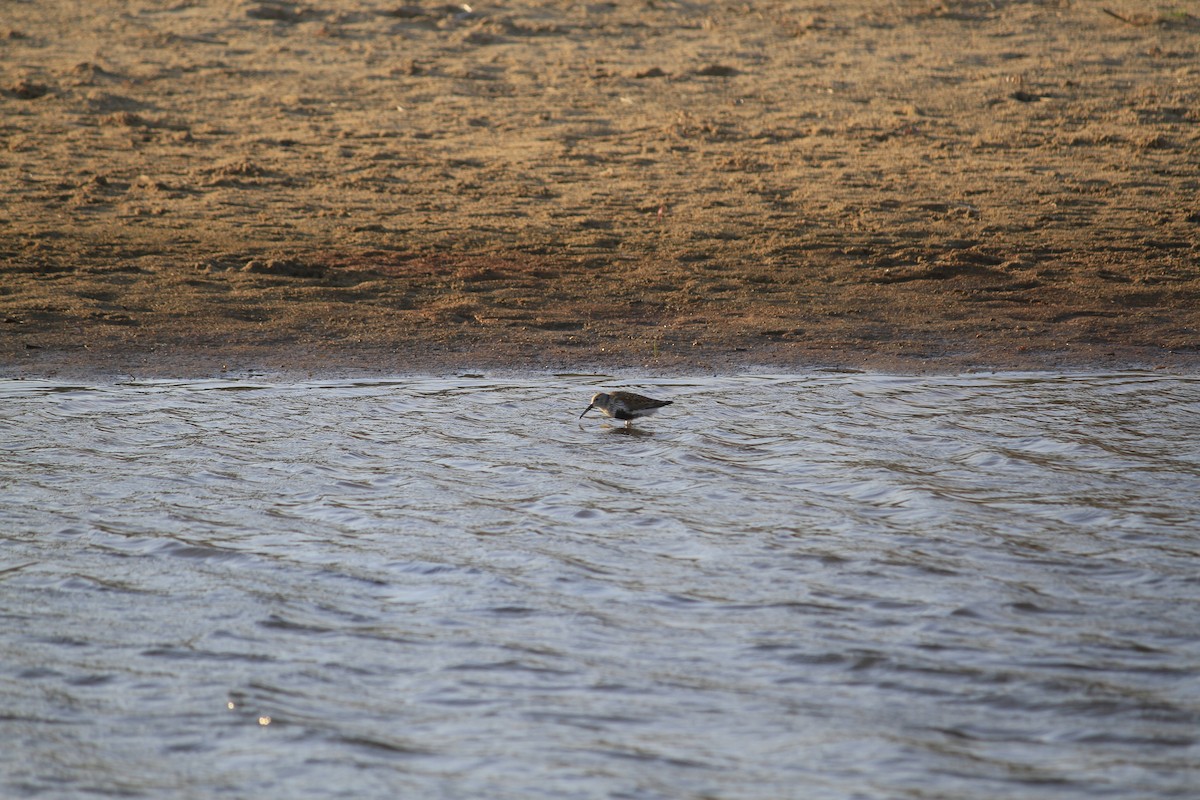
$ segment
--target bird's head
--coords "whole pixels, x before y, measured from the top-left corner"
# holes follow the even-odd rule
[[[609,398],[608,394],[604,393],[597,393],[592,397],[588,406],[580,416],[580,420],[589,411],[598,406],[602,406],[608,402]]]

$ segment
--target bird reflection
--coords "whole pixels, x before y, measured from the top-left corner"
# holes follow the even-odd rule
[[[623,427],[613,427],[608,429],[606,433],[634,437],[650,437],[654,435],[652,432],[642,429],[622,426]]]

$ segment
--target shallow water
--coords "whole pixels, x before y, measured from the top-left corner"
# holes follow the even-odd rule
[[[857,798],[1195,797],[1200,769],[1200,378],[1165,374],[1014,374],[920,377],[819,373],[798,376],[652,380],[633,387],[677,402],[630,433],[579,411],[610,379],[594,376],[479,377],[287,384],[239,380],[78,385],[0,380],[0,620],[0,795],[19,797],[118,795],[132,797]]]

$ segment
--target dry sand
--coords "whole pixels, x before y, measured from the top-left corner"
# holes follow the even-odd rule
[[[494,2],[462,6],[400,0],[302,3],[231,0],[0,0],[0,375],[119,374],[197,376],[225,369],[331,373],[439,372],[465,368],[721,371],[755,365],[784,370],[820,366],[928,370],[1200,365],[1200,15],[1196,2],[1045,0],[845,0],[841,2]]]

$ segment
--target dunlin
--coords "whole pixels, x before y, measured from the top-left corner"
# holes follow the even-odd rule
[[[671,405],[674,401],[666,400],[658,400],[634,393],[622,391],[610,393],[598,393],[593,396],[589,405],[580,416],[580,420],[589,411],[594,408],[600,410],[605,416],[626,422],[626,428],[630,427],[634,419],[647,416],[655,413],[664,406]]]

